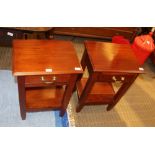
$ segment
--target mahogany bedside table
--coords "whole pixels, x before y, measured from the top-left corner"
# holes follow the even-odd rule
[[[73,46],[70,41],[46,40],[13,40],[13,75],[17,77],[19,96],[20,109],[22,120],[26,119],[26,112],[38,111],[45,110],[58,109],[61,111],[59,116],[63,116],[65,112],[71,96],[78,76],[83,72],[77,57]]]
[[[88,69],[89,77],[87,78],[83,78],[82,76],[78,79],[76,87],[79,100],[79,103],[76,110],[78,112],[86,105],[108,104],[107,110],[111,110],[125,93],[132,84],[136,78],[139,74],[139,73],[143,73],[143,68],[139,68],[138,62],[130,46],[130,45],[117,44],[111,43],[101,42],[89,41],[85,41],[85,48],[86,48],[82,58],[81,63],[83,70]],[[114,83],[119,81],[120,83],[121,81],[121,85],[117,90],[115,89],[114,91]]]

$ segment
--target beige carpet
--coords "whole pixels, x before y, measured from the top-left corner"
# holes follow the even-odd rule
[[[155,126],[155,65],[154,65],[149,61],[148,61],[144,64],[144,68],[146,72],[146,74],[140,75],[136,80],[125,95],[119,102],[115,107],[115,108],[110,111],[106,112],[106,106],[100,105],[102,106],[86,106],[82,109],[80,113],[75,113],[75,108],[78,102],[76,92],[73,95],[71,99],[67,110],[69,115],[70,120],[70,126],[85,127],[87,126],[92,127],[100,127],[115,126],[113,127],[121,126],[125,127],[126,126],[130,127],[139,126]],[[11,48],[0,48],[0,69],[10,69],[11,67]],[[83,40],[78,39],[71,37],[67,40],[72,40],[74,44],[75,49],[76,49],[79,60],[80,60],[84,50],[84,47],[82,43]],[[56,39],[63,39],[58,37],[57,37]]]
[[[7,47],[0,47],[0,69],[11,69],[11,64],[12,52],[11,48]]]

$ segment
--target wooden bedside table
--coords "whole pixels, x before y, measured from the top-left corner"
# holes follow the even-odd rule
[[[13,40],[13,75],[17,77],[19,96],[20,110],[22,119],[26,119],[26,112],[45,110],[56,109],[60,109],[60,116],[63,116],[65,112],[71,96],[74,88],[76,80],[78,75],[82,74],[82,69],[79,63],[73,46],[70,41],[46,40]]]
[[[87,41],[86,40],[85,45],[86,48],[82,58],[81,63],[83,70],[88,69],[89,77],[87,78],[82,78],[82,76],[78,79],[77,86],[77,91],[79,99],[79,103],[76,110],[78,112],[82,109],[84,105],[108,104],[107,110],[111,110],[125,93],[132,84],[137,77],[139,73],[143,73],[143,68],[139,68],[139,65],[137,60],[130,46],[130,45],[119,44],[100,42],[91,41]],[[116,88],[114,91],[113,83],[115,83],[116,82],[121,82],[121,86],[116,90]]]

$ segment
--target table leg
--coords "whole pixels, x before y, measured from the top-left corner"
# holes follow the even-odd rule
[[[88,58],[86,48],[85,50],[81,60],[81,65],[83,69],[84,70],[85,70],[87,63],[86,64],[87,58]]]
[[[108,105],[107,110],[108,111],[112,109],[118,102],[121,98],[126,92],[135,80],[137,78],[138,74],[137,74],[133,75],[133,76],[130,81],[127,82],[123,84],[114,97],[113,103]]]
[[[97,73],[92,73],[89,77],[89,79],[88,79],[84,89],[82,92],[81,96],[80,97],[78,105],[76,109],[76,112],[80,112],[84,105],[86,99],[93,86],[95,81],[96,81],[97,77]]]
[[[23,121],[24,120],[26,119],[26,104],[25,106],[26,102],[26,98],[25,85],[25,77],[24,76],[21,76],[17,77],[18,85],[18,89],[19,99],[20,109],[20,113]]]
[[[84,71],[87,65],[88,58],[87,53],[85,48],[85,50],[81,60],[81,64],[83,71]],[[79,74],[76,81],[77,84],[77,80],[78,81],[82,78],[83,74]],[[76,91],[76,86],[75,84],[74,91]]]
[[[72,75],[69,83],[66,87],[66,88],[65,92],[63,96],[62,105],[61,109],[60,116],[63,116],[65,114],[67,106],[68,106],[69,102],[70,99],[75,86],[78,75]]]

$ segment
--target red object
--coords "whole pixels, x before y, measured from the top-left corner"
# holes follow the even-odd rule
[[[151,32],[147,35],[145,35],[137,36],[134,40],[133,44],[131,46],[137,58],[140,65],[142,65],[149,56],[153,51],[155,47],[154,45],[154,41],[151,36],[152,36],[153,33]],[[123,44],[130,44],[129,40],[126,39],[122,36],[114,36],[112,39],[112,43]]]
[[[114,36],[112,39],[112,43],[123,44],[130,44],[129,40],[126,39],[122,36]]]
[[[133,44],[132,45],[133,50],[135,54],[138,59],[140,65],[142,65],[149,56],[153,51],[155,47],[154,46],[154,41],[151,36],[152,36],[152,33],[148,34],[150,35],[145,35],[137,36],[134,40]]]

